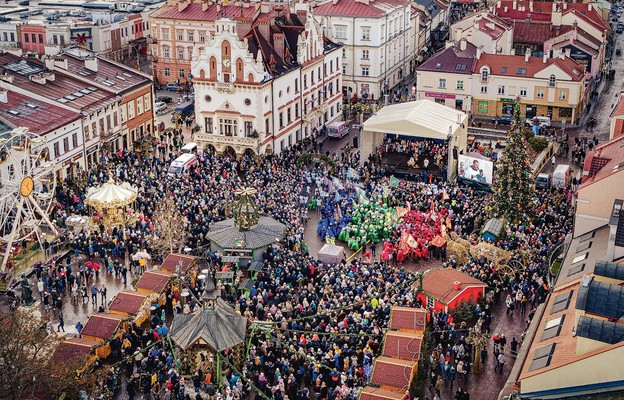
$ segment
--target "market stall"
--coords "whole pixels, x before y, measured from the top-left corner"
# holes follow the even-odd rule
[[[186,272],[193,264],[197,262],[198,258],[194,256],[182,254],[174,253],[170,253],[165,259],[161,265],[160,270],[170,274],[176,273],[180,274],[180,272]]]
[[[153,300],[159,301],[158,300],[159,295],[150,295],[143,293],[127,291],[123,291],[118,293],[112,301],[109,307],[110,313],[119,315],[125,317],[133,317],[137,325],[140,325],[149,317],[151,304]]]
[[[134,203],[137,197],[138,189],[126,182],[117,185],[112,179],[98,187],[92,187],[87,190],[85,202],[89,207],[92,223],[95,225],[102,225],[106,227],[113,226],[123,226],[135,222],[137,218],[134,208]]]
[[[330,244],[326,244],[319,250],[318,257],[319,262],[323,262],[325,264],[337,264],[341,262],[345,259],[344,247],[336,245]]]
[[[164,290],[171,277],[171,274],[162,271],[156,270],[151,271],[146,271],[139,279],[135,285],[136,290],[140,293],[153,294],[161,294]]]

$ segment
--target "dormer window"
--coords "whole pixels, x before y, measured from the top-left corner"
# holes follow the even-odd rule
[[[481,82],[488,82],[489,73],[489,69],[487,68],[482,68],[481,71]]]
[[[549,87],[552,88],[556,87],[556,78],[554,74],[549,76]]]

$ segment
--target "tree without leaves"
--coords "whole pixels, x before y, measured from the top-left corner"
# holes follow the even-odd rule
[[[188,235],[188,224],[186,218],[180,211],[178,206],[169,193],[166,198],[158,204],[153,216],[153,236],[150,240],[151,247],[159,254],[164,255],[178,251],[186,242]]]
[[[493,192],[491,207],[491,216],[501,218],[513,223],[527,223],[531,218],[533,211],[533,199],[534,189],[529,160],[527,152],[528,145],[525,139],[523,122],[520,113],[520,106],[517,100],[514,110],[514,117],[508,135],[507,145],[503,151],[499,160],[496,165],[497,168],[491,188]]]

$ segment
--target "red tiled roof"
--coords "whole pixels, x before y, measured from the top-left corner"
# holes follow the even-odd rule
[[[624,166],[619,165],[624,162],[624,136],[619,136],[601,144],[592,151],[587,154],[583,168],[582,182],[578,189],[582,189],[592,184],[616,173],[624,171]]]
[[[448,268],[446,269],[433,269],[426,273],[422,280],[422,288],[423,292],[441,302],[447,304],[466,288],[471,287],[486,287],[487,285],[481,281],[471,277],[455,269]],[[460,290],[455,290],[454,286],[454,282],[460,282]]]
[[[32,132],[36,134],[45,134],[81,118],[80,114],[75,112],[40,101],[12,91],[7,91],[7,103],[0,103],[0,119],[13,127],[27,127]]]
[[[160,293],[165,287],[170,278],[170,274],[162,271],[154,270],[156,271],[147,271],[142,275],[138,281],[135,286],[138,289],[143,289],[148,290],[155,293]]]
[[[440,51],[432,56],[417,68],[418,71],[443,72],[448,72],[460,74],[471,74],[476,63],[476,46],[471,43],[467,42],[465,50],[461,50],[460,44],[459,42],[454,45]],[[462,69],[457,69],[462,65],[466,67]]]
[[[543,43],[551,38],[553,34],[552,31],[552,24],[548,22],[529,21],[523,20],[521,21],[513,21],[513,41],[516,43]]]
[[[388,331],[385,336],[384,342],[383,353],[384,356],[414,361],[418,360],[420,356],[422,338],[422,334],[393,331]]]
[[[186,271],[190,266],[198,257],[183,254],[171,253],[165,259],[161,265],[160,269],[166,272],[175,273],[178,262],[182,261],[182,265],[181,267],[182,271]]]
[[[99,342],[78,338],[71,338],[60,343],[52,355],[51,360],[54,363],[66,363],[76,358],[88,356],[93,348],[99,344]]]
[[[610,117],[624,116],[624,94],[620,92],[620,96],[617,104],[613,111],[611,112]]]
[[[405,396],[404,392],[386,390],[369,386],[367,386],[361,391],[360,395],[359,400],[404,400]]]
[[[417,362],[413,361],[409,361],[380,356],[375,361],[374,367],[370,383],[381,386],[386,386],[394,387],[400,390],[406,390],[409,386],[413,376],[413,372],[417,365]]]
[[[329,1],[314,8],[313,11],[315,15],[330,15],[339,16],[362,17],[380,17],[388,14],[397,8],[404,7],[412,2],[408,0],[381,0],[371,1],[368,5],[361,1],[355,0],[338,0],[334,5],[334,1]]]
[[[495,14],[502,18],[514,20],[523,20],[529,16],[532,21],[551,21],[553,2],[541,2],[510,0],[500,0],[494,8]],[[559,4],[563,15],[572,13],[598,28],[604,30],[610,30],[609,24],[603,21],[598,12],[596,7],[585,3],[563,3]],[[590,12],[589,6],[593,7]]]
[[[241,8],[235,5],[219,6],[215,3],[211,5],[203,12],[201,3],[190,3],[184,10],[180,11],[177,5],[173,6],[166,5],[150,15],[151,18],[164,19],[189,20],[196,21],[206,21],[213,22],[223,17],[227,17],[235,20],[241,16]],[[256,13],[255,7],[242,7],[242,16],[245,18],[253,18]]]
[[[125,317],[119,315],[106,313],[96,314],[92,315],[84,326],[81,335],[94,337],[106,340],[112,337],[121,322]]]
[[[552,65],[556,65],[560,69],[569,75],[573,81],[580,81],[584,79],[584,67],[581,66],[572,59],[567,57],[564,59],[558,58],[548,58],[545,64],[542,57],[530,57],[528,62],[524,62],[526,57],[522,56],[495,54],[482,54],[475,67],[475,71],[479,71],[484,66],[490,67],[491,75],[513,76],[518,77],[531,78],[544,69]],[[516,68],[522,68],[526,69],[526,75],[520,75],[516,74]],[[501,69],[506,66],[506,73]]]
[[[147,298],[147,294],[135,292],[124,291],[117,294],[117,296],[113,299],[109,309],[111,312],[114,311],[121,312],[132,316],[136,315],[143,305]]]
[[[584,41],[588,41],[592,44],[594,48],[598,49],[602,46],[602,42],[590,34],[586,31],[577,26],[577,27],[565,25],[560,27],[559,36],[575,30],[577,32],[577,36],[583,37]]]
[[[426,323],[426,316],[427,312],[425,309],[421,308],[401,307],[395,306],[391,308],[391,315],[389,325],[391,329],[418,331],[424,331]]]

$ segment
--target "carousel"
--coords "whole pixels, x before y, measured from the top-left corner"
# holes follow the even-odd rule
[[[134,204],[137,197],[138,189],[126,182],[117,185],[112,179],[99,187],[93,187],[88,189],[85,202],[90,208],[91,221],[93,225],[102,225],[106,227],[123,226],[135,222],[137,218],[134,208]]]

